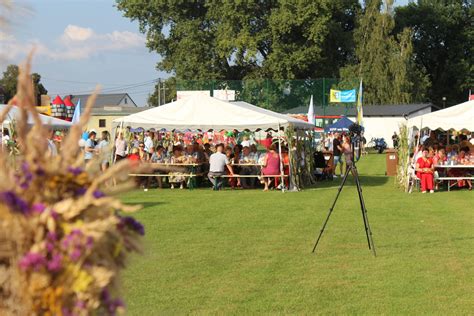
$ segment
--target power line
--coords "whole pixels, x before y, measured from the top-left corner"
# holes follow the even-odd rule
[[[41,76],[41,79],[44,79],[52,81],[69,83],[80,84],[99,84],[99,82],[95,82],[79,81],[69,80],[59,79],[47,77]],[[101,83],[104,85],[111,85],[115,86],[126,85],[125,83],[119,83],[121,84],[115,83]]]
[[[102,89],[101,88],[100,93],[109,92],[114,92],[123,90],[127,89],[131,89],[155,84],[156,83],[160,80],[158,77],[157,79],[141,82],[133,84],[126,85],[109,88]],[[64,95],[73,94],[71,95],[85,94],[89,94],[95,92],[94,88],[89,90],[78,91],[58,92],[51,92],[50,94]]]

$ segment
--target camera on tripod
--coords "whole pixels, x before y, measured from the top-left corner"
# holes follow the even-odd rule
[[[360,124],[354,123],[349,127],[349,132],[351,140],[352,148],[352,163],[356,162],[360,159],[362,147],[361,145],[362,139],[361,133],[365,130],[364,129]]]

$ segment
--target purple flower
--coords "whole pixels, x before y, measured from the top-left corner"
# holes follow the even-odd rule
[[[19,264],[22,269],[32,269],[36,271],[37,271],[46,265],[46,260],[44,256],[38,253],[30,252],[29,252],[20,260]]]
[[[80,175],[83,171],[83,169],[79,167],[73,168],[75,167],[69,167],[68,170],[69,172],[75,176],[76,176]]]
[[[82,255],[81,249],[78,247],[74,248],[74,249],[70,255],[71,260],[75,262],[79,260],[79,259]]]
[[[80,196],[85,194],[87,191],[87,189],[82,187],[77,189],[76,188],[75,194],[76,196]]]
[[[46,205],[42,203],[36,203],[32,205],[32,209],[34,213],[41,213],[46,209]]]
[[[36,170],[36,174],[41,177],[42,175],[43,177],[46,173],[44,169],[40,167],[39,166]]]
[[[47,265],[47,269],[52,272],[56,272],[60,270],[61,269],[61,265],[62,257],[61,255],[57,253],[52,256],[51,260],[48,261]]]
[[[47,242],[46,244],[46,248],[49,254],[50,253],[54,250],[55,246],[54,248],[54,243],[50,242]]]
[[[145,233],[144,226],[139,222],[132,217],[128,216],[124,217],[120,217],[120,221],[118,225],[119,230],[120,229],[127,228],[143,236]]]
[[[80,309],[85,309],[86,307],[86,305],[84,301],[80,300],[78,300],[75,305],[75,307],[79,308]]]
[[[18,197],[16,193],[12,191],[3,191],[5,192],[0,192],[0,201],[3,201],[9,208],[15,212],[24,214],[25,215],[29,213],[30,209],[26,201]]]
[[[88,236],[86,240],[86,248],[90,250],[93,246],[94,240],[91,236]]]
[[[51,241],[56,241],[57,239],[57,233],[55,232],[51,232],[51,231],[47,233],[47,239]]]
[[[99,198],[105,197],[105,195],[102,191],[96,190],[93,192],[93,196],[98,199]]]
[[[109,290],[105,287],[102,291],[101,295],[101,299],[104,307],[110,316],[111,315],[116,315],[117,309],[120,307],[124,307],[124,302],[120,299],[112,299]]]

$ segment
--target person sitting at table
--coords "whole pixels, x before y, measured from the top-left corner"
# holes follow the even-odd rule
[[[225,154],[231,165],[232,164],[234,163],[234,154],[233,150],[231,146],[226,146],[225,150]],[[237,182],[235,178],[231,177],[229,177],[228,179],[228,183],[233,190],[236,186]],[[230,173],[227,174],[230,175]],[[234,168],[233,169],[234,171]]]
[[[272,143],[269,147],[264,159],[262,171],[262,175],[264,187],[264,191],[268,191],[270,183],[272,177],[268,176],[278,176],[280,173],[280,158],[278,152],[276,152],[276,145]]]
[[[224,145],[219,143],[216,147],[216,153],[211,154],[209,161],[209,170],[208,177],[213,186],[213,190],[220,190],[222,187],[223,181],[220,176],[224,175],[226,168],[231,176],[234,175],[232,167],[230,164],[230,161],[224,153],[223,154],[224,149]]]
[[[207,143],[205,143],[204,146],[204,150],[203,154],[204,152],[205,161],[207,161],[208,163],[210,156],[214,153],[211,149],[211,144]]]
[[[250,147],[250,151],[255,157],[255,159],[258,163],[258,161],[260,157],[260,155],[258,151],[257,146],[256,144],[251,144]]]
[[[417,175],[420,180],[421,187],[422,193],[426,193],[430,189],[430,193],[434,193],[433,187],[434,181],[433,172],[434,174],[433,163],[432,158],[429,158],[429,150],[425,147],[422,152],[422,157],[418,158],[416,165],[416,169]]]
[[[239,160],[241,165],[239,175],[257,175],[258,171],[255,165],[257,162],[255,155],[250,151],[250,146],[244,146]],[[255,177],[243,177],[241,181],[242,188],[246,189],[250,189],[255,187]],[[245,166],[245,164],[249,164],[249,166]]]
[[[433,164],[434,166],[438,165],[442,165],[446,164],[447,159],[445,151],[446,150],[442,148],[438,150],[436,154],[433,158]],[[438,169],[440,170],[435,170],[434,174],[435,186],[435,190],[438,190],[439,186],[439,180],[437,180],[440,176],[444,176],[445,170],[446,169]]]
[[[468,169],[458,168],[454,168],[449,170],[448,174],[452,177],[469,177],[470,175],[469,171]],[[462,148],[459,153],[456,160],[459,165],[465,165],[469,164],[469,160],[467,159],[466,152],[466,148]],[[458,187],[461,188],[466,186],[467,185],[469,190],[472,190],[472,181],[469,179],[459,179],[461,180],[457,180]]]
[[[139,149],[138,154],[141,162],[147,161],[148,156],[145,150],[145,146],[143,142],[139,144],[138,149]]]
[[[233,158],[232,163],[234,166],[233,168],[234,174],[240,174],[240,166],[238,166],[240,162],[240,159],[242,146],[238,144],[236,144],[233,149]],[[241,187],[241,179],[239,178],[234,179],[234,181],[235,187]]]
[[[158,145],[155,150],[154,146],[150,148],[150,152],[151,156],[149,160],[150,163],[165,163],[164,147],[160,145]],[[162,188],[162,177],[160,176],[156,176],[155,178],[157,182],[159,188]],[[145,190],[146,191],[148,190],[150,183],[152,177],[148,177]],[[164,174],[158,170],[155,170],[154,173],[157,174]]]
[[[184,183],[186,182],[186,178],[183,174],[183,172],[171,172],[170,171],[169,176],[170,174],[169,181],[171,185],[171,189],[175,189],[175,185],[179,185],[181,190],[182,189],[184,188]],[[173,154],[170,162],[173,164],[183,164],[187,162],[186,158],[183,154],[183,150],[181,146],[175,146],[173,149]]]

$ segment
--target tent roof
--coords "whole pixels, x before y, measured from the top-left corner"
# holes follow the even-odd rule
[[[72,103],[71,98],[70,96],[66,96],[63,100],[64,101],[64,105],[69,106],[76,106]]]
[[[73,124],[70,122],[49,116],[41,114],[39,114],[41,122],[46,125],[57,128],[70,128]],[[20,118],[21,112],[17,106],[13,106],[4,120],[3,124],[9,124],[12,120]],[[28,119],[28,124],[33,126],[34,121],[32,116],[33,115],[29,114]],[[5,109],[7,105],[3,104],[0,104],[0,113]]]
[[[349,131],[349,128],[354,122],[344,116],[336,122],[332,124],[327,126],[324,128],[325,132],[336,132]]]
[[[210,130],[231,130],[233,129],[242,130],[246,129],[253,130],[283,127],[292,126],[303,129],[310,129],[314,127],[306,122],[264,109],[255,106],[244,102],[230,102],[224,101],[205,95],[194,95],[189,97],[157,107],[114,120],[114,123],[118,125],[123,124],[135,128],[163,128],[169,130],[177,129],[182,130],[188,129],[205,131]]]
[[[422,115],[409,119],[408,124],[409,127],[426,128],[433,130],[439,129],[444,130],[448,130],[453,129],[458,131],[463,130],[474,131],[474,99],[451,107],[434,112]]]
[[[58,94],[52,102],[52,104],[59,105],[64,104],[64,102]]]

